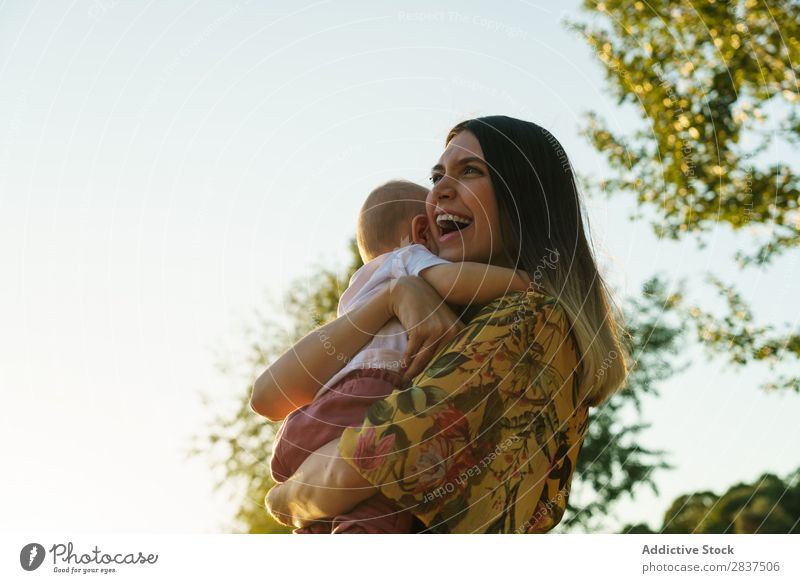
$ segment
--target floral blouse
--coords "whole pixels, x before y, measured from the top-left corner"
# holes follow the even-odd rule
[[[338,448],[342,457],[386,496],[416,515],[426,526],[425,532],[450,533],[545,533],[559,523],[566,508],[572,476],[588,424],[588,407],[577,398],[581,372],[579,352],[566,315],[555,299],[533,291],[509,293],[486,306],[406,389],[398,390],[372,405],[362,426],[345,429]]]

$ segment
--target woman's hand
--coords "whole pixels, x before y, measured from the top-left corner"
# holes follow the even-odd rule
[[[276,521],[284,525],[289,526],[293,524],[291,515],[290,515],[284,494],[284,484],[275,484],[268,492],[265,499],[265,505],[268,511]]]
[[[309,519],[303,519],[298,516],[293,516],[288,501],[288,496],[291,495],[291,483],[287,484],[276,484],[269,490],[265,499],[266,508],[276,521],[287,526],[292,526],[296,528],[305,528],[313,525],[316,521]]]
[[[408,381],[422,371],[439,349],[451,341],[464,326],[433,288],[420,277],[408,276],[396,279],[391,287],[389,303],[391,310],[407,332],[409,341],[403,360],[404,364],[404,381]]]
[[[363,477],[340,456],[338,450],[339,438],[329,442],[310,454],[293,475],[286,481],[273,487],[266,495],[265,504],[271,515],[280,523],[301,528],[309,526],[315,522],[343,514],[378,492],[378,489]]]

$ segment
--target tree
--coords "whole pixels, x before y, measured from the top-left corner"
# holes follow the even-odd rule
[[[596,183],[600,191],[634,196],[639,209],[655,212],[652,223],[657,234],[680,240],[691,235],[700,243],[713,226],[722,224],[737,232],[752,229],[756,251],[734,253],[740,268],[754,267],[765,268],[779,256],[800,247],[800,182],[795,168],[780,157],[780,145],[792,147],[800,143],[798,68],[800,61],[800,4],[793,2],[774,3],[741,0],[678,3],[666,0],[586,2],[583,7],[588,22],[568,21],[568,26],[583,36],[604,68],[609,89],[621,104],[634,105],[641,126],[627,136],[616,132],[594,111],[587,114],[584,133],[609,164],[613,175]],[[719,317],[695,305],[683,305],[683,313],[696,323],[697,338],[713,353],[726,354],[735,366],[762,360],[774,367],[781,359],[800,357],[800,333],[788,327],[782,331],[752,322],[751,312],[732,285],[727,285],[709,274],[709,280],[729,307],[726,315]],[[765,383],[766,388],[788,388],[800,392],[800,377],[792,373]]]
[[[675,351],[681,332],[676,324],[666,323],[675,296],[668,295],[663,281],[654,278],[645,285],[644,299],[629,303],[630,350],[634,357],[630,384],[625,391],[613,397],[591,420],[573,482],[573,491],[588,502],[576,511],[569,509],[562,521],[565,528],[586,530],[612,510],[614,503],[641,483],[648,484],[657,491],[652,476],[656,470],[671,468],[664,460],[665,452],[648,450],[637,445],[637,435],[648,426],[640,421],[626,422],[626,416],[641,415],[640,400],[645,393],[656,393],[656,384],[674,373],[667,356]],[[237,407],[230,412],[217,414],[205,434],[199,436],[193,453],[208,455],[221,477],[217,485],[235,484],[240,500],[240,507],[236,517],[237,531],[251,533],[288,532],[286,528],[272,521],[263,505],[263,500],[272,483],[269,477],[268,462],[277,426],[256,415],[249,408],[251,389],[249,385],[242,388],[237,398]],[[342,273],[320,268],[314,276],[293,285],[284,299],[282,311],[271,309],[271,313],[285,313],[289,320],[281,324],[274,316],[258,316],[249,331],[251,349],[245,365],[254,379],[264,370],[269,362],[309,331],[335,317],[338,299],[351,275],[361,264],[355,244],[351,241],[352,261]]]
[[[782,479],[770,473],[763,474],[753,484],[737,483],[720,496],[712,492],[706,491],[679,496],[671,505],[664,515],[663,523],[657,532],[671,534],[691,534],[695,533],[714,534],[800,534],[800,468]],[[646,524],[625,525],[622,532],[628,534],[654,533]]]

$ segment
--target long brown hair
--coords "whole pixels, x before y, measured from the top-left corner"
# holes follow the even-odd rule
[[[509,262],[528,272],[537,286],[558,301],[570,319],[573,334],[581,353],[581,394],[589,406],[598,406],[624,385],[628,372],[628,357],[623,340],[624,331],[621,314],[615,305],[609,289],[598,269],[592,248],[587,237],[588,228],[584,223],[585,214],[570,162],[563,148],[552,134],[536,124],[504,116],[491,116],[462,121],[449,132],[447,143],[465,129],[475,135],[483,151],[497,199],[500,222]]]

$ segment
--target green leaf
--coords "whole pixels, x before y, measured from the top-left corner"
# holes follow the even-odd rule
[[[374,425],[381,425],[386,423],[394,416],[394,408],[385,400],[379,400],[372,404],[367,411],[367,420]]]
[[[461,365],[470,359],[462,353],[458,352],[449,352],[436,359],[429,367],[424,375],[429,378],[437,378],[445,376],[456,370]]]

